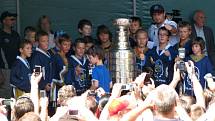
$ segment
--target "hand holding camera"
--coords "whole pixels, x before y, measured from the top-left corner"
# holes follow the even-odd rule
[[[185,63],[183,60],[185,57],[185,48],[179,48],[178,50],[179,54],[177,59],[176,60],[177,65],[176,69],[177,67],[180,71],[180,73],[182,73],[186,72],[186,68]]]
[[[40,75],[40,74],[42,71],[42,69],[40,65],[35,65],[34,72],[36,76]]]
[[[186,69],[188,74],[188,76],[191,80],[192,82],[192,78],[197,78],[195,74],[194,63],[193,62],[189,60],[188,62],[185,62]]]
[[[36,64],[34,71],[33,69],[33,74],[31,76],[31,80],[30,81],[32,86],[36,84],[34,83],[38,84],[40,81],[42,77],[42,75],[41,71],[42,73],[41,66],[37,66]]]

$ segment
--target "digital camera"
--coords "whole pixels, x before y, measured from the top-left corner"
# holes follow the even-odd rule
[[[186,68],[185,63],[184,61],[177,61],[177,67],[180,71],[181,72],[186,72]]]

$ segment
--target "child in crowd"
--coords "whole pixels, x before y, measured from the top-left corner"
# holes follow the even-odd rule
[[[60,46],[59,42],[59,38],[63,35],[66,34],[65,31],[61,30],[59,30],[55,32],[54,35],[54,41],[56,46],[48,50],[51,55],[52,56],[53,56],[59,52],[60,50],[59,46]]]
[[[32,26],[27,26],[24,30],[24,39],[30,41],[31,42],[33,51],[36,49],[37,45],[38,45],[36,41],[36,36],[35,38],[36,34],[36,29]]]
[[[149,53],[149,56],[151,56],[151,58],[154,64],[154,68],[155,84],[157,86],[161,84],[169,84],[172,79],[174,60],[177,54],[177,51],[173,49],[173,48],[169,43],[168,45],[169,38],[171,34],[165,27],[161,27],[160,29],[159,27],[158,33],[159,41],[159,45],[154,47]]]
[[[83,19],[79,21],[78,26],[78,30],[81,36],[82,37],[87,36],[91,36],[92,32],[92,25],[91,21],[86,19]]]
[[[96,46],[95,46],[91,48],[87,51],[88,57],[89,55],[89,60],[91,64],[95,65],[95,66],[92,71],[92,89],[96,89],[95,90],[100,87],[104,89],[104,90],[106,90],[104,91],[109,93],[110,92],[110,88],[112,84],[110,74],[107,68],[103,65],[103,61],[102,61],[104,57],[104,55],[103,51],[100,47]]]
[[[65,34],[61,35],[58,39],[60,51],[56,53],[53,57],[53,78],[57,80],[61,80],[62,82],[63,83],[65,79],[66,78],[61,77],[61,75],[60,75],[62,70],[66,71],[67,70],[68,72],[68,67],[69,63],[68,62],[68,57],[67,59],[66,55],[69,51],[71,46],[71,38],[68,36],[70,35]]]
[[[135,54],[136,58],[136,68],[135,66],[136,70],[135,73],[136,73],[135,75],[137,76],[141,74],[143,72],[147,72],[147,69],[150,68],[151,68],[152,71],[152,64],[148,55],[147,54],[148,50],[149,50],[147,46],[148,39],[148,35],[146,31],[142,29],[138,29],[140,30],[137,30],[135,38],[137,42],[137,46],[134,49]]]
[[[51,86],[52,87],[50,100],[56,102],[57,97],[57,93],[60,88],[65,84],[67,84],[68,80],[71,79],[69,72],[70,74],[71,72],[71,68],[68,67],[68,57],[65,55],[69,52],[71,45],[71,38],[66,34],[61,34],[63,35],[59,35],[58,39],[59,47],[60,50],[54,55],[52,60],[53,62],[52,68],[53,72],[53,77],[52,81]]]
[[[36,39],[38,42],[38,48],[36,48],[36,50],[33,54],[31,60],[31,66],[33,70],[37,64],[38,65],[42,67],[42,69],[43,77],[39,83],[39,89],[42,90],[50,91],[51,87],[50,82],[51,84],[52,76],[52,68],[51,57],[48,51],[48,33],[47,33],[43,31],[39,31],[39,33],[38,31],[36,35]]]
[[[16,60],[11,70],[10,78],[10,82],[13,87],[14,97],[17,98],[23,94],[24,93],[29,93],[30,91],[30,79],[32,71],[31,72],[30,66],[27,60],[27,58],[31,56],[32,52],[32,45],[30,41],[23,41],[20,45],[19,49],[20,55],[21,56],[17,56]]]
[[[49,39],[48,44],[49,45],[48,49],[54,48],[56,46],[54,40],[54,34],[52,30],[51,29],[51,21],[49,17],[45,15],[44,15],[40,17],[38,21],[38,27],[39,31],[46,31],[44,32],[48,33],[48,41]]]
[[[140,17],[130,17],[131,22],[130,25],[129,30],[130,34],[129,32],[129,39],[130,45],[133,49],[137,44],[137,41],[136,43],[135,38],[137,30],[142,28],[142,23]]]
[[[192,42],[191,47],[192,45],[192,50],[193,54],[192,54],[185,59],[186,60],[192,60],[194,62],[195,70],[197,77],[200,81],[200,83],[203,89],[205,89],[207,87],[206,80],[205,81],[204,77],[207,73],[211,73],[213,68],[213,67],[210,60],[209,60],[208,56],[205,55],[203,51],[204,51],[205,47],[205,43],[203,39],[200,37],[196,37]],[[190,75],[186,76],[185,75],[184,82],[184,93],[188,94],[189,95],[193,95],[192,86],[191,80],[187,77]]]
[[[90,36],[86,36],[82,39],[84,39],[86,47],[85,46],[86,51],[93,46],[94,46],[94,39]]]
[[[179,43],[174,46],[174,47],[177,51],[179,48],[184,48],[185,50],[185,57],[189,56],[192,52],[191,46],[191,42],[192,42],[190,39],[191,31],[192,33],[191,26],[188,22],[184,21],[183,21],[181,22],[180,22],[178,26],[179,32],[179,39],[180,39]]]
[[[86,57],[85,54],[85,43],[83,39],[84,38],[79,38],[75,40],[74,49],[75,50],[75,54],[70,56],[69,59],[69,63],[73,71],[72,72],[72,78],[70,82],[67,83],[70,84],[74,86],[76,90],[77,94],[77,95],[81,95],[84,92],[90,87],[90,83],[88,79],[87,80],[88,74],[88,68],[89,62]]]

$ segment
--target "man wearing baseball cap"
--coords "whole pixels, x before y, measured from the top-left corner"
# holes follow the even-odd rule
[[[12,29],[15,24],[16,24],[16,20],[17,14],[8,12],[9,11],[6,11],[2,13],[0,17],[0,21],[2,25],[2,27],[0,30],[0,97],[6,98],[10,98],[11,97],[10,78],[10,70],[12,66],[12,65],[16,59],[16,57],[18,54],[18,47],[20,43],[20,37],[18,33]]]
[[[171,34],[169,43],[172,47],[173,46],[177,43],[178,43],[177,36],[176,38],[177,30],[177,24],[173,21],[166,19],[165,14],[166,14],[164,9],[162,5],[158,4],[154,4],[156,5],[152,5],[150,9],[150,14],[153,20],[153,24],[150,27],[148,31],[150,40],[152,40],[154,42],[154,46],[157,46],[159,44],[158,35],[158,29],[161,27],[165,26],[166,29],[171,32]]]

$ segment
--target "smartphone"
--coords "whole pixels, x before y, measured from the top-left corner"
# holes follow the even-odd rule
[[[78,115],[78,110],[69,110],[69,115]]]
[[[179,54],[179,58],[184,59],[185,57],[185,48],[179,48],[178,50]]]
[[[40,97],[46,97],[46,91],[44,90],[40,90]]]
[[[41,71],[41,66],[39,65],[35,65],[35,67],[34,71],[36,75],[39,75],[40,74],[42,70]]]
[[[10,106],[11,105],[11,101],[12,102],[14,101],[10,99],[5,99],[3,100],[2,101],[2,105]]]
[[[144,85],[152,84],[151,80],[150,77],[151,79],[151,74],[149,73],[147,73],[144,80]]]

